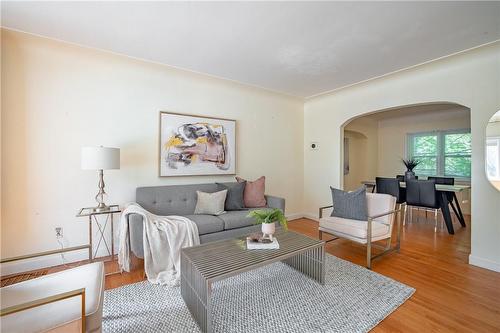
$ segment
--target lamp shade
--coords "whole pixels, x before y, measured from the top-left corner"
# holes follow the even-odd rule
[[[82,147],[81,156],[81,168],[84,170],[97,170],[120,169],[120,148],[113,148],[105,147],[99,146],[101,147]]]

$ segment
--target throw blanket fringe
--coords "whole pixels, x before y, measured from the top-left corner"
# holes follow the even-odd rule
[[[151,283],[156,284],[174,286],[179,284],[180,278],[180,248],[194,246],[199,244],[199,236],[197,227],[195,223],[189,219],[181,216],[161,216],[155,215],[149,212],[136,203],[131,203],[126,207],[121,216],[120,225],[120,242],[118,256],[118,262],[121,270],[130,272],[130,245],[128,240],[129,226],[127,222],[129,214],[140,214],[143,218],[143,232],[144,264],[145,272],[148,279]]]

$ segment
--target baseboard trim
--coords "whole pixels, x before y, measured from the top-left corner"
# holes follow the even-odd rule
[[[319,220],[318,216],[312,213],[305,213],[304,212],[303,217],[310,219],[314,221],[319,222]]]
[[[304,217],[304,214],[302,213],[294,213],[290,214],[286,214],[286,217],[289,221],[299,219]]]
[[[500,263],[492,261],[492,260],[481,258],[470,254],[469,257],[469,264],[472,265],[490,270],[497,272],[500,272]]]

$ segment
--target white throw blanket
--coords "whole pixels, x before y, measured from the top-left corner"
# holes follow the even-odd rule
[[[127,216],[134,213],[143,216],[143,232],[144,264],[145,272],[149,281],[154,284],[169,285],[171,286],[178,285],[180,280],[180,248],[193,246],[199,244],[199,238],[197,226],[194,222],[187,218],[180,216],[158,216],[149,212],[137,204],[133,203],[126,207],[121,216],[120,227],[120,243],[118,255],[118,260],[120,268],[126,271],[130,271],[130,245],[128,241],[128,229]]]

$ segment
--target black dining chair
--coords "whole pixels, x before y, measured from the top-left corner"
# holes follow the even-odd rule
[[[458,206],[458,199],[456,198],[456,194],[453,192],[447,192],[446,194],[448,203],[452,208],[457,218],[460,219],[461,217],[460,213],[455,205],[454,206],[453,200],[455,199]],[[436,182],[436,184],[449,185],[454,185],[455,179],[452,177],[439,177],[429,176],[428,179],[434,179]]]
[[[411,212],[411,208],[414,207],[421,209],[433,211],[435,220],[435,226],[434,231],[437,232],[438,218],[438,213],[440,210],[440,205],[438,200],[437,193],[435,188],[436,182],[433,178],[429,180],[410,180],[406,181],[406,204],[410,209],[410,214]],[[410,215],[410,220],[412,220],[412,213]]]
[[[435,180],[436,185],[437,184],[448,185],[454,185],[454,183],[455,179],[451,177],[438,177],[430,176],[426,179],[431,180]],[[453,201],[453,194],[452,192],[448,192],[447,195],[448,201],[451,202]]]
[[[400,187],[400,182],[397,178],[392,178],[376,177],[376,187],[377,193],[389,194],[396,198],[397,210],[400,210],[404,204],[403,225],[405,225],[406,217],[406,204],[405,206],[406,198],[406,191]]]

